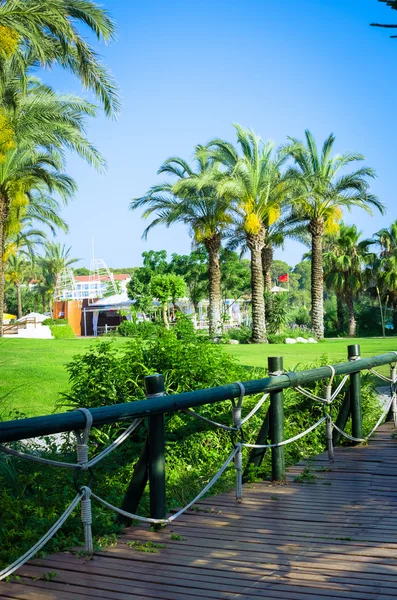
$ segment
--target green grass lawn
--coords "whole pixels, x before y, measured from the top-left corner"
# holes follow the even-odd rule
[[[397,351],[397,338],[364,338],[360,339],[336,339],[328,340],[315,344],[295,344],[291,345],[283,344],[259,345],[232,345],[226,347],[228,352],[239,360],[244,365],[249,366],[266,367],[268,356],[284,356],[284,369],[290,369],[299,368],[299,364],[306,365],[319,359],[322,355],[326,355],[331,364],[347,361],[347,345],[355,343],[360,344],[361,348],[361,355],[365,357],[382,354],[393,350]]]
[[[84,353],[96,340],[83,338],[68,340],[20,340],[8,339],[0,341],[0,412],[5,419],[10,410],[16,409],[31,417],[51,413],[54,409],[59,393],[68,389],[68,376],[65,366],[75,354]],[[347,356],[347,344],[352,343],[361,343],[362,357],[380,354],[397,349],[397,339],[376,339],[338,340],[331,340],[311,345],[307,344],[287,345],[283,344],[267,345],[248,345],[224,346],[225,350],[247,366],[267,366],[267,356],[283,356],[285,369],[290,369],[313,362],[323,355],[327,355],[329,362],[334,363],[345,361]],[[125,344],[127,338],[114,338],[117,344]]]

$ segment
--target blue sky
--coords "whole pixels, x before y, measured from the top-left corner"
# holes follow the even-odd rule
[[[202,0],[195,2],[176,0],[101,0],[118,23],[118,42],[109,46],[100,46],[100,53],[120,84],[123,110],[116,122],[101,117],[88,123],[88,134],[108,160],[108,172],[101,176],[73,156],[67,167],[80,187],[75,200],[62,212],[70,227],[70,234],[58,238],[73,247],[73,255],[83,259],[80,264],[89,266],[92,236],[95,241],[95,254],[113,268],[140,265],[142,251],[152,249],[186,253],[190,251],[190,240],[183,226],[153,230],[146,242],[140,239],[145,225],[138,213],[128,211],[130,199],[141,195],[160,178],[155,173],[163,160],[172,155],[191,157],[194,145],[218,136],[233,141],[233,122],[252,128],[265,139],[283,143],[287,136],[302,137],[305,128],[309,128],[320,143],[332,131],[336,135],[336,151],[354,150],[363,153],[378,176],[371,189],[387,206],[387,216],[371,216],[357,210],[346,214],[345,221],[356,224],[368,236],[397,218],[395,172],[396,96],[397,40],[390,40],[388,30],[369,28],[370,21],[397,22],[397,13],[374,0],[299,0]],[[80,92],[77,81],[57,70],[45,76],[57,89]],[[284,252],[278,251],[277,256],[293,265],[300,260],[304,248],[295,242],[287,242]]]

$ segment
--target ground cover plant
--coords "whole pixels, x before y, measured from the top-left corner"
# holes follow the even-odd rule
[[[59,397],[59,408],[91,407],[122,402],[144,397],[143,378],[149,373],[160,372],[164,373],[167,393],[173,393],[265,376],[266,372],[263,366],[255,368],[243,366],[228,351],[228,347],[213,344],[204,339],[197,339],[184,323],[185,330],[176,328],[142,344],[141,340],[132,339],[120,344],[120,339],[95,343],[69,361],[70,386]],[[75,494],[71,474],[60,469],[35,467],[24,461],[1,457],[1,484],[0,501],[3,508],[1,529],[3,536],[0,560],[6,562],[19,555],[36,541],[63,511]],[[183,413],[168,415],[166,420],[167,442],[167,495],[169,507],[184,505],[205,485],[223,462],[233,445],[228,432],[218,430]],[[96,468],[94,488],[97,493],[116,505],[120,505],[145,436],[145,429],[141,428],[131,439]],[[285,436],[290,437],[308,427],[322,416],[322,407],[290,390],[285,393]],[[325,435],[322,427],[286,449],[287,464],[291,464],[324,450]],[[76,512],[45,550],[52,551],[82,543],[81,519]],[[113,514],[95,503],[94,532],[96,539],[114,534],[120,529]],[[369,431],[379,413],[379,406],[368,377],[363,385],[364,433]],[[89,453],[94,454],[107,445],[124,426],[116,424],[92,431]],[[224,423],[231,424],[231,408],[230,401],[200,408],[202,414]],[[73,438],[65,436],[60,455],[50,438],[47,444],[48,456],[74,460]],[[254,442],[268,405],[267,401],[262,409],[245,427],[245,440]],[[234,486],[234,469],[230,466],[214,492]],[[270,453],[258,471],[249,473],[251,478],[262,478],[269,474]],[[325,356],[315,362],[309,360],[301,363],[299,368],[327,364],[330,360]],[[244,399],[244,415],[250,410],[259,397]],[[139,509],[141,513],[148,513],[148,498],[146,493]],[[316,384],[313,389],[320,393],[322,384]],[[333,408],[335,418],[338,405]]]

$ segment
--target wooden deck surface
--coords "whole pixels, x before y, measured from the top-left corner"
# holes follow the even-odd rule
[[[316,457],[310,469],[317,477],[301,484],[294,481],[305,465],[298,465],[290,469],[287,485],[273,485],[267,482],[244,486],[244,499],[242,505],[236,504],[233,492],[207,499],[172,525],[157,533],[150,532],[146,526],[128,529],[117,545],[95,555],[92,561],[64,553],[33,561],[19,570],[20,582],[0,584],[0,599],[81,600],[106,599],[112,600],[143,599],[188,600],[219,599],[254,600],[265,599],[322,600],[341,598],[372,600],[397,600],[397,439],[392,438],[393,428],[389,423],[382,426],[369,445],[346,449],[336,448],[336,462],[330,465],[325,454]],[[139,551],[148,541],[162,545],[153,552]]]

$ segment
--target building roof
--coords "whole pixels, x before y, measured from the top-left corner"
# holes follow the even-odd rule
[[[97,278],[89,275],[85,275],[79,276],[80,275],[75,275],[74,277],[75,281],[80,282],[86,282],[95,281]],[[113,279],[116,281],[125,281],[130,279],[130,275],[128,274],[113,274]],[[105,275],[101,275],[99,278],[102,281],[106,281],[110,279]]]

